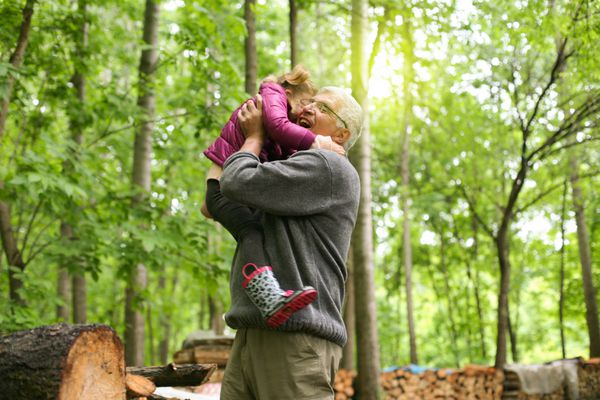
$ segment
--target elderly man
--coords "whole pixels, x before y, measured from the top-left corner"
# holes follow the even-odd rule
[[[345,263],[358,209],[360,187],[358,175],[346,157],[327,150],[300,151],[286,160],[260,164],[258,156],[264,143],[265,135],[261,122],[262,102],[259,95],[256,105],[250,100],[240,111],[239,119],[247,140],[241,149],[225,162],[220,189],[228,199],[259,210],[264,234],[264,249],[275,274],[284,287],[313,286],[319,294],[312,304],[294,314],[277,330],[267,328],[261,315],[242,288],[243,277],[240,272],[243,262],[239,245],[234,259],[230,283],[232,307],[226,315],[227,324],[237,330],[233,348],[226,370],[221,393],[222,400],[263,400],[334,399],[333,381],[347,337],[341,310],[344,297],[344,285],[347,274]],[[361,127],[361,109],[353,98],[341,89],[330,87],[323,89],[302,108],[298,116],[298,123],[318,134],[331,136],[333,141],[349,149],[359,136]]]

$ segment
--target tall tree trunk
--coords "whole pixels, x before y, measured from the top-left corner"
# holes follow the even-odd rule
[[[22,20],[19,37],[18,37],[15,49],[11,55],[9,62],[14,69],[18,69],[22,66],[28,41],[30,30],[32,17],[36,0],[28,0],[22,11]],[[15,78],[14,74],[8,74],[6,78],[4,93],[4,97],[1,101],[0,114],[0,144],[2,143],[6,122],[8,115],[8,109],[14,88]]]
[[[368,4],[366,0],[352,0],[351,38],[352,60],[352,93],[362,107],[364,120],[362,135],[357,144],[353,153],[353,160],[361,179],[361,188],[360,203],[356,227],[353,236],[353,258],[355,270],[355,291],[358,374],[357,391],[362,400],[378,399],[380,359],[377,326],[374,284],[373,248],[372,233],[371,196],[371,169],[370,138],[368,112],[368,66],[366,52]]]
[[[510,265],[507,232],[499,232],[498,237],[496,239],[496,244],[500,267],[500,284],[498,297],[497,316],[497,336],[496,351],[495,368],[503,368],[506,363],[507,357],[506,335],[508,327],[508,298],[510,283],[510,275],[511,269]]]
[[[298,51],[297,28],[297,15],[298,11],[297,7],[296,0],[289,0],[289,19],[290,41],[290,63],[292,69],[298,62]]]
[[[477,269],[474,278],[471,273],[471,266],[469,261],[467,267],[468,278],[472,281],[474,289],[479,326],[479,332],[480,344],[483,360],[487,359],[487,354],[485,340],[485,336],[483,314],[479,290],[479,280],[478,271]],[[471,219],[471,226],[474,240],[473,245],[472,259],[476,264],[479,254],[478,225],[477,220],[472,214]]]
[[[508,309],[508,331],[510,339],[511,347],[512,363],[519,363],[518,347],[517,342],[517,328],[518,324],[513,324],[513,319],[510,312],[510,306]]]
[[[403,213],[402,219],[403,255],[403,261],[405,276],[406,302],[409,337],[410,362],[414,364],[418,364],[418,358],[416,340],[412,286],[412,271],[413,265],[410,226],[410,173],[409,169],[410,153],[410,135],[412,128],[412,114],[413,98],[411,88],[414,76],[414,61],[412,33],[412,29],[410,17],[404,15],[403,32],[402,36],[403,40],[404,68],[403,91],[405,101],[403,109],[403,125],[402,146],[400,150],[401,158],[400,168],[401,180],[402,205]]]
[[[245,89],[248,94],[252,96],[256,94],[257,68],[256,36],[255,15],[255,10],[256,0],[245,0],[244,9],[244,15],[247,31],[247,35],[245,39],[245,58],[246,62],[245,75]]]
[[[217,335],[223,335],[224,331],[223,306],[217,295],[213,295],[208,297],[209,312],[210,316],[211,326],[212,331]]]
[[[561,236],[560,261],[560,271],[559,294],[559,326],[561,343],[562,359],[566,358],[566,347],[564,325],[564,308],[565,294],[564,290],[565,276],[565,256],[566,250],[565,243],[566,245],[565,234],[565,224],[566,202],[568,185],[566,179],[563,185],[560,228]]]
[[[444,288],[447,305],[447,312],[449,324],[449,331],[452,347],[452,351],[455,361],[456,368],[459,368],[460,364],[457,341],[458,335],[454,313],[454,302],[451,295],[451,291],[449,281],[449,275],[447,270],[446,255],[446,241],[443,227],[440,230],[440,267],[444,281]]]
[[[11,209],[8,203],[0,201],[0,236],[8,264],[9,286],[9,297],[15,304],[24,305],[25,303],[20,294],[23,284],[11,266],[23,273],[26,265],[23,260],[22,255],[15,237],[12,224]],[[22,11],[22,21],[19,36],[16,43],[15,49],[11,55],[9,62],[14,69],[20,69],[23,63],[31,26],[31,21],[34,9],[35,0],[28,0]],[[8,110],[11,99],[15,81],[14,74],[8,74],[6,79],[3,99],[1,100],[0,113],[0,149],[2,144],[8,114]],[[4,190],[4,182],[0,181],[0,190]]]
[[[598,308],[596,298],[596,292],[593,280],[591,257],[591,253],[582,190],[579,181],[578,165],[576,157],[572,155],[570,159],[571,175],[572,199],[575,212],[577,231],[579,256],[581,264],[583,286],[586,309],[586,318],[588,330],[590,358],[595,357],[600,357],[600,325],[598,315]]]
[[[140,130],[136,133],[134,147],[133,176],[132,183],[138,193],[132,198],[132,207],[141,206],[147,199],[147,195],[151,189],[151,169],[153,121],[155,109],[154,82],[158,51],[159,5],[153,0],[146,0],[143,34],[143,42],[148,47],[142,50],[139,71],[139,90],[138,105],[143,115],[143,119]],[[126,361],[127,365],[140,366],[144,364],[144,317],[141,299],[141,293],[147,285],[147,272],[145,266],[139,262],[133,269],[126,291],[126,322],[125,339]]]
[[[347,266],[346,295],[343,316],[347,331],[347,342],[343,349],[343,356],[341,362],[340,367],[350,371],[355,369],[354,353],[356,339],[355,326],[356,322],[355,315],[354,280],[354,267],[352,254],[349,254]]]
[[[78,11],[81,22],[81,26],[75,39],[76,44],[76,48],[73,55],[76,60],[74,73],[71,80],[76,92],[76,106],[70,117],[70,122],[71,138],[77,145],[81,145],[83,141],[83,132],[84,126],[81,120],[81,115],[83,114],[86,94],[86,85],[85,76],[82,65],[85,59],[85,55],[88,39],[87,8],[86,0],[78,0]],[[80,263],[72,267],[72,300],[73,322],[79,324],[83,324],[87,322],[87,293],[84,267]],[[74,232],[76,228],[64,220],[61,224],[61,235],[68,240],[77,240],[77,236]],[[70,161],[65,161],[63,168],[65,174],[72,174],[73,166]],[[69,266],[64,264],[61,269],[66,270]],[[62,270],[59,274],[59,280],[63,278]],[[66,285],[59,281],[59,288]],[[66,263],[71,261],[67,258]]]

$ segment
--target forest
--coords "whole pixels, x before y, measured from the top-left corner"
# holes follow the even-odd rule
[[[167,363],[189,333],[198,330],[232,333],[221,318],[229,303],[229,273],[236,242],[222,227],[200,215],[209,160],[201,153],[217,136],[233,110],[256,91],[263,77],[282,74],[299,63],[309,70],[316,85],[346,87],[364,108],[363,135],[348,156],[361,176],[361,205],[350,251],[345,316],[350,339],[343,362],[347,368],[367,371],[370,362],[376,371],[412,363],[434,367],[457,367],[467,364],[533,363],[572,357],[600,357],[598,302],[600,235],[600,157],[600,2],[593,0],[328,0],[256,0],[236,1],[214,0],[0,0],[0,229],[2,248],[0,263],[0,334],[58,322],[109,324],[124,338],[128,365]]]

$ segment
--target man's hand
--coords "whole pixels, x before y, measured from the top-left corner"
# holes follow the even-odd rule
[[[238,121],[246,138],[262,138],[264,141],[265,135],[262,122],[262,98],[260,94],[257,94],[256,99],[256,106],[253,100],[249,100],[243,105],[238,114]]]
[[[260,94],[257,94],[256,99],[256,104],[251,100],[248,101],[243,105],[238,114],[238,121],[246,140],[240,151],[245,151],[253,153],[258,156],[260,153],[264,144],[266,136],[264,130],[262,122],[262,98]]]

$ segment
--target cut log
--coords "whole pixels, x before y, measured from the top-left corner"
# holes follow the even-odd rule
[[[127,398],[132,398],[147,397],[152,395],[156,389],[156,385],[151,381],[143,376],[130,374],[126,374],[126,380]]]
[[[112,328],[104,325],[77,325],[57,324],[14,333],[0,338],[0,393],[3,398],[15,400],[44,399],[73,400],[83,399],[90,400],[122,400],[126,399],[125,388],[125,369],[122,343]]]
[[[127,367],[127,374],[143,376],[151,381],[157,386],[198,386],[206,382],[217,367],[216,364],[185,364],[177,365],[172,363],[166,366],[144,367]]]

